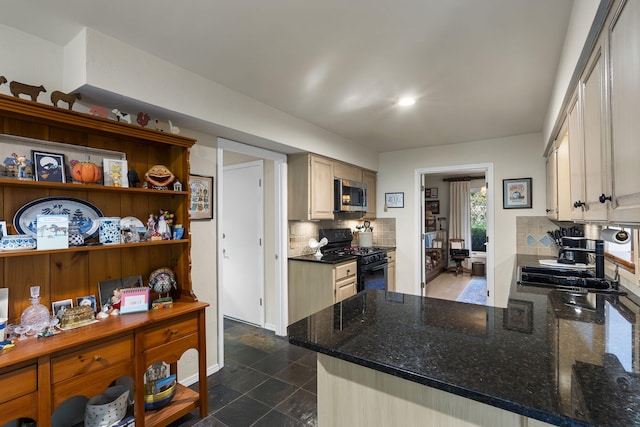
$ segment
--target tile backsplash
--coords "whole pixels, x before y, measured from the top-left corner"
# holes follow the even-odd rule
[[[556,230],[560,227],[544,216],[516,216],[517,249],[517,253],[522,254],[549,256],[556,257],[558,254],[558,248],[553,240],[546,232]]]
[[[288,251],[288,256],[291,257],[308,254],[312,254],[316,251],[308,246],[309,239],[312,238],[318,239],[320,228],[349,228],[354,232],[356,225],[362,225],[363,220],[327,220],[323,221],[288,221],[288,236],[289,240]],[[373,228],[373,245],[377,246],[392,247],[396,246],[396,218],[380,218],[370,221]],[[357,245],[357,238],[354,237],[353,245]]]

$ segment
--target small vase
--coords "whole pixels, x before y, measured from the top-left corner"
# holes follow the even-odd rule
[[[84,243],[84,237],[82,233],[81,233],[78,225],[73,223],[69,225],[69,236],[68,238],[69,246],[82,246]]]

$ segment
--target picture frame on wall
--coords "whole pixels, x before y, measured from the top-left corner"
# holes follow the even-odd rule
[[[433,214],[439,214],[440,212],[440,207],[439,200],[435,200],[431,201],[426,201],[425,204],[425,211],[429,211]]]
[[[385,206],[388,208],[404,208],[404,192],[396,192],[392,193],[385,193]]]
[[[38,151],[32,151],[32,155],[34,172],[34,177],[36,181],[47,182],[53,182],[66,183],[66,175],[65,158],[64,154],[51,153]]]
[[[214,181],[213,177],[209,176],[195,175],[189,175],[189,192],[190,196],[189,205],[189,214],[191,220],[209,220],[213,219]]]
[[[516,179],[503,179],[503,209],[517,209],[532,208],[532,178],[520,178]]]

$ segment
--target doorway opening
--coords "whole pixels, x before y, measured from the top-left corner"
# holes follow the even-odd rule
[[[218,362],[220,367],[224,366],[224,315],[233,312],[238,314],[230,316],[273,331],[278,335],[286,335],[286,327],[288,323],[286,249],[286,155],[224,139],[219,137],[217,153],[217,173],[218,205],[216,211],[218,224],[217,231],[218,250],[217,263]],[[242,290],[249,295],[234,295],[235,286],[227,286],[235,275],[234,271],[247,271],[260,275],[261,287]],[[246,179],[250,182],[260,180],[255,188],[248,184],[240,189],[236,188],[238,181]],[[261,195],[263,202],[261,209],[255,206],[255,195]],[[244,250],[248,246],[242,243],[246,237],[255,251]],[[244,301],[249,301],[250,305],[246,315]],[[251,219],[243,219],[249,210],[252,214]],[[243,236],[243,231],[247,231],[250,236]],[[260,209],[260,215],[256,215],[255,209]],[[227,190],[233,194],[223,194]],[[245,319],[246,316],[256,316]]]
[[[460,290],[453,292],[448,288],[445,299],[455,299],[473,281],[486,281],[486,305],[493,305],[494,300],[493,215],[493,190],[490,185],[493,181],[493,163],[482,164],[456,165],[421,169],[416,171],[416,182],[420,184],[417,190],[421,202],[417,216],[419,223],[420,237],[419,248],[422,260],[418,274],[421,279],[421,295],[426,295],[428,286],[436,280],[443,281],[451,288],[451,282],[459,282]],[[462,268],[456,265],[451,256],[452,242],[456,250],[460,249],[465,259],[461,262]],[[468,181],[464,186],[457,185],[454,191],[450,185],[451,181]],[[463,188],[461,196],[457,195],[461,186]],[[456,251],[456,258],[460,258],[460,252]]]

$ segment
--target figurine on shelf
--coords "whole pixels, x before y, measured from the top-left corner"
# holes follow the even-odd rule
[[[175,177],[173,173],[164,165],[154,165],[146,172],[145,177],[146,181],[150,184],[150,188],[161,190],[167,190],[170,188],[168,186],[174,181]]]
[[[119,109],[115,108],[113,110],[112,108],[112,112],[116,117],[117,122],[122,122],[126,123],[131,124],[131,117],[129,113],[121,112]]]
[[[57,107],[58,102],[61,101],[66,102],[69,110],[71,110],[76,100],[81,100],[81,93],[73,93],[67,94],[60,91],[53,91],[50,98],[53,105]]]
[[[171,228],[173,225],[175,214],[172,213],[166,210],[161,209],[158,218],[158,224],[157,226],[158,232],[162,237],[163,240],[170,240],[172,235]]]
[[[147,240],[153,241],[162,240],[162,234],[158,231],[159,225],[160,220],[155,214],[151,213],[148,219],[147,224],[147,231],[146,236]]]
[[[47,92],[43,85],[37,86],[30,85],[22,83],[13,80],[10,84],[10,91],[14,97],[19,98],[22,94],[30,97],[32,102],[36,102],[38,97],[40,93],[45,93]]]
[[[16,153],[12,153],[10,157],[6,157],[3,163],[5,168],[5,176],[16,177],[22,180],[31,180],[33,173],[33,163],[26,156],[22,155],[17,155]]]
[[[147,113],[139,112],[137,115],[136,120],[138,124],[142,127],[146,127],[147,126],[150,119],[150,117]]]
[[[130,187],[135,188],[137,187],[137,185],[140,181],[138,174],[135,170],[129,170],[127,174],[128,179]]]
[[[18,179],[25,180],[31,179],[32,171],[32,161],[28,160],[26,156],[22,155],[18,156],[14,152],[13,156],[15,156],[18,167]]]

